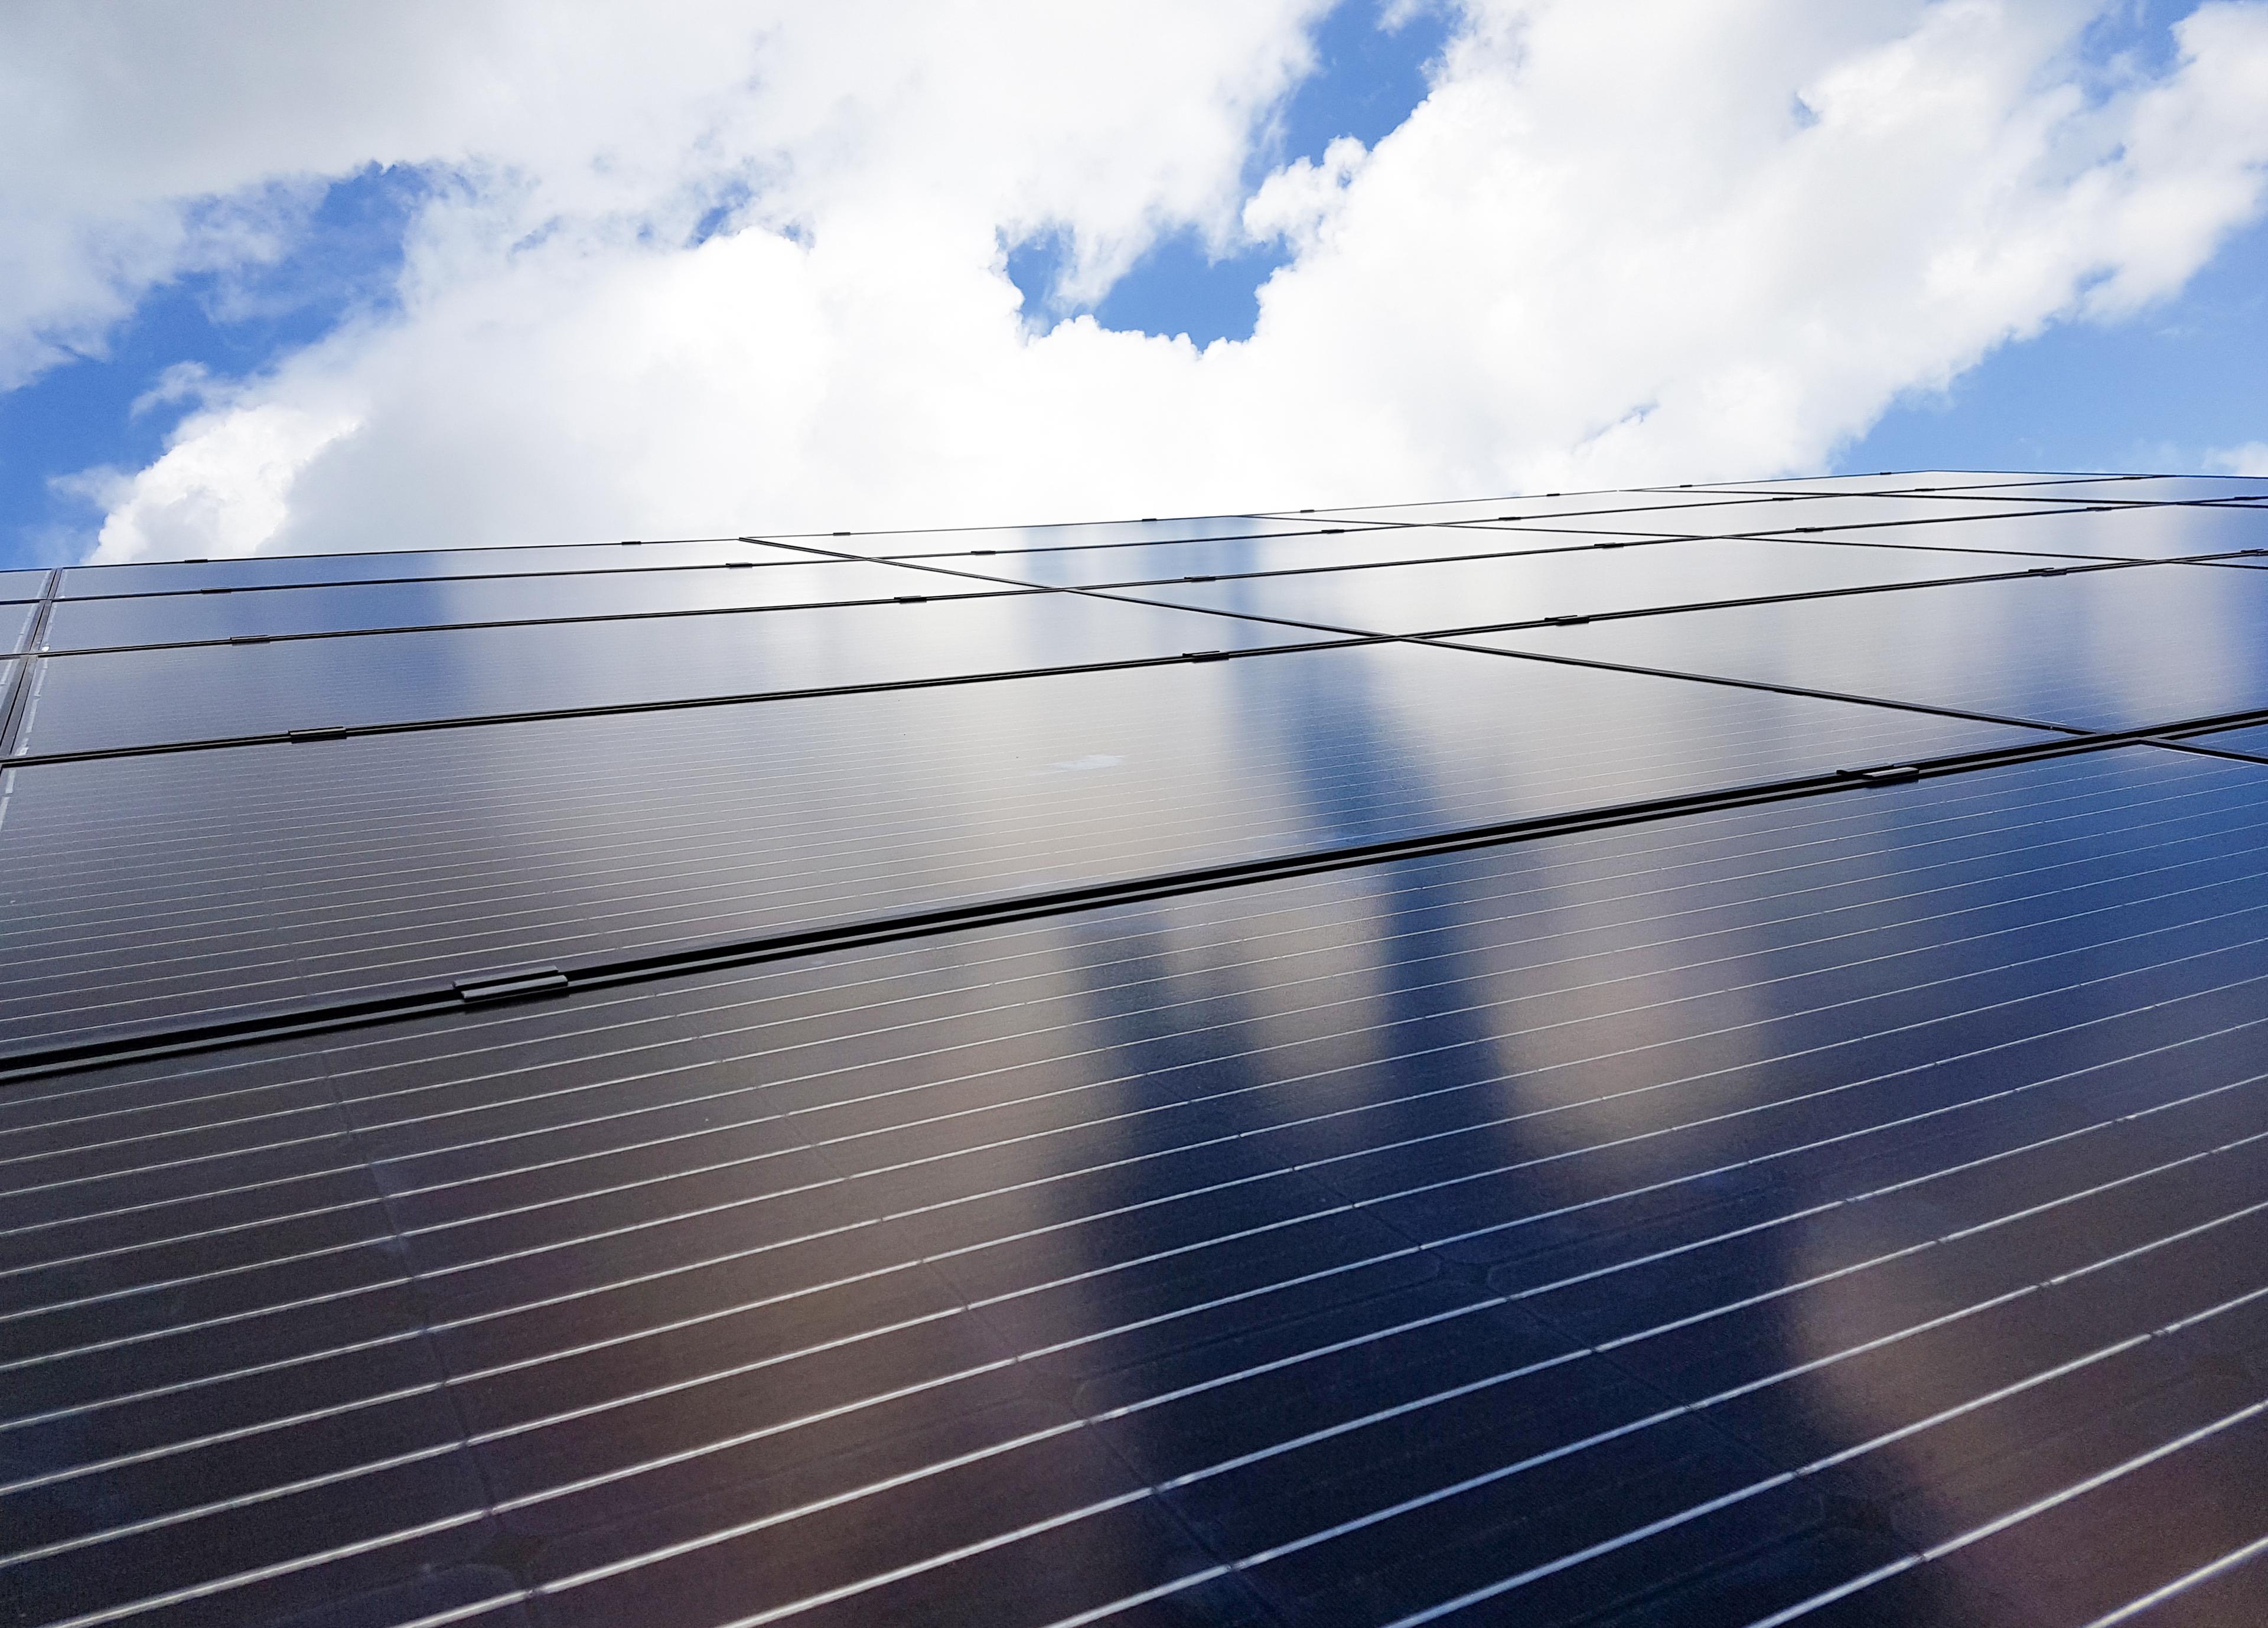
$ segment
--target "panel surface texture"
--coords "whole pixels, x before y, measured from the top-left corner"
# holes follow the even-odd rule
[[[1654,541],[1620,534],[1439,526],[1414,526],[1282,536],[1155,543],[1095,545],[906,557],[899,562],[902,570],[922,566],[934,571],[969,572],[1040,586],[1091,587],[1259,571],[1346,569],[1381,564],[1582,549]]]
[[[2040,494],[2085,501],[2154,502],[2198,502],[2268,498],[2268,476],[2150,476],[2074,478],[2042,487]]]
[[[2268,513],[2241,505],[2139,505],[2073,509],[2043,508],[2035,512],[1981,521],[1967,520],[1822,530],[1819,539],[1889,546],[2032,553],[2036,555],[2156,560],[2230,554],[2268,548]]]
[[[2126,730],[2268,707],[2268,574],[2194,564],[2155,564],[2049,578],[1978,582],[1884,593],[1471,636],[1473,644],[1948,707],[2004,718],[2088,729]]]
[[[0,1028],[43,1036],[576,955],[603,956],[1592,808],[2037,740],[2032,733],[1910,712],[1395,644],[913,690],[18,767],[0,839]]]
[[[197,592],[209,587],[248,588],[501,575],[519,576],[597,571],[665,570],[724,564],[731,562],[792,563],[808,557],[796,552],[733,539],[705,541],[589,544],[465,549],[263,556],[235,559],[77,567],[64,571],[63,597],[85,597]]]
[[[2268,987],[2268,769],[2139,748],[1252,886],[308,1042],[25,1082],[0,1095],[7,1249],[6,1596],[19,1621],[529,1623],[1388,1624],[1453,1610],[1521,1624],[1956,1622],[2079,1627],[2258,1543],[2268,1492],[2268,1143],[2260,1063]],[[2260,1574],[2224,1569],[2211,1600],[2256,1621]]]
[[[1944,471],[1251,516],[83,567],[0,578],[0,1613],[4,1628],[2255,1628],[2268,1621],[2268,554],[2243,482]]]
[[[575,573],[529,578],[435,578],[425,581],[63,600],[53,608],[42,647],[57,652],[185,642],[558,619],[640,616],[895,599],[908,594],[939,597],[996,591],[988,585],[880,564],[810,560],[790,564]]]
[[[37,604],[0,604],[0,654],[15,654],[22,651],[40,608]]]
[[[1278,516],[1232,515],[1005,527],[979,527],[932,530],[777,535],[778,546],[829,549],[866,557],[915,557],[988,549],[1004,552],[1027,549],[1115,546],[1310,534],[1323,527],[1351,527],[1359,522]]]
[[[1484,559],[1233,578],[1205,584],[1166,583],[1126,590],[1149,600],[1381,633],[1406,634],[1541,620],[1558,615],[1592,615],[1732,600],[1828,593],[2018,571],[2024,565],[2001,556],[1857,548],[1819,548],[1793,541],[1693,540],[1605,550],[1592,549]]]
[[[332,640],[173,648],[48,658],[42,711],[18,748],[53,753],[124,748],[305,730],[681,702],[715,696],[924,681],[1028,668],[1174,658],[1192,650],[1248,649],[1320,637],[1249,621],[1083,597],[1027,596],[772,612],[765,615],[407,632]]]

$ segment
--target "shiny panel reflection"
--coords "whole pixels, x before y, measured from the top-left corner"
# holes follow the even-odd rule
[[[2016,570],[2003,556],[1822,547],[1784,541],[1694,540],[1617,550],[1585,549],[1486,559],[1236,578],[1205,585],[1168,584],[1130,589],[1145,600],[1383,633],[1414,633],[1568,615],[1588,615],[1745,598],[1833,592]]]
[[[1802,687],[2082,728],[2128,729],[2268,707],[2268,573],[2192,564],[2158,564],[2048,578],[1970,583],[1848,598],[1691,612],[1637,620],[1471,636],[1471,643],[1507,649]]]
[[[37,616],[39,608],[37,604],[19,605],[0,604],[0,653],[13,654],[23,651],[32,626]]]
[[[43,570],[34,571],[0,571],[0,600],[26,600],[38,599],[44,592],[49,572]]]
[[[763,568],[721,566],[662,571],[597,572],[532,578],[438,578],[428,581],[59,600],[51,614],[43,648],[63,651],[228,638],[578,617],[629,616],[892,599],[903,593],[942,597],[996,591],[987,585],[931,574],[916,578],[901,567],[865,564],[802,561]]]
[[[2041,488],[2041,494],[2084,501],[2150,502],[2189,502],[2268,498],[2268,476],[2179,476],[2147,475],[2059,481]]]
[[[1312,534],[1322,526],[1351,526],[1354,522],[1276,516],[1231,515],[1133,520],[806,535],[794,541],[805,545],[870,557],[918,557],[988,551],[999,552],[1076,548],[1101,548],[1262,536]]]
[[[0,937],[0,1028],[20,1038],[471,973],[533,960],[615,955],[1594,807],[2037,740],[2029,733],[1893,711],[1410,645],[1369,645],[1127,671],[19,768],[0,845],[15,891]]]
[[[2090,1623],[2257,1541],[2268,1502],[2268,1168],[2259,1062],[2268,957],[2268,769],[2138,748],[1219,891],[230,1054],[99,1071],[0,1095],[12,1381],[0,1394],[16,1484],[0,1493],[12,1604],[28,1621],[112,1611],[195,1590],[205,1620],[718,1624],[803,1615],[836,1622],[1390,1624],[1478,1596],[1486,1621],[1746,1624],[1840,1593],[1840,1623]],[[2268,1598],[2256,1573],[2224,1601],[2250,1621]]]
[[[2058,484],[2072,477],[2017,472],[1995,474],[1942,470],[1863,474],[1830,477],[1803,477],[1784,480],[1712,483],[1691,490],[1749,494],[1877,493],[1989,490],[1993,496],[2019,496],[2025,487]]]
[[[1081,597],[1035,595],[786,611],[750,617],[708,617],[386,634],[350,639],[180,648],[48,658],[42,709],[18,750],[67,752],[413,720],[655,704],[716,696],[850,687],[1116,660],[1169,659],[1192,650],[1248,649],[1315,637],[1251,622]]]
[[[1819,541],[1982,551],[2022,552],[2049,556],[2163,560],[2268,548],[2268,513],[2236,506],[2215,507],[2184,505],[2132,506],[2064,511],[2051,509],[1981,521],[1968,520],[1820,533]]]
[[[1278,537],[1037,549],[987,556],[931,556],[925,564],[1033,585],[1094,587],[1256,571],[1338,570],[1376,564],[1590,549],[1634,540],[1616,535],[1446,527],[1411,527]]]
[[[666,570],[752,561],[762,564],[797,563],[809,557],[791,550],[726,540],[698,542],[620,543],[296,556],[279,555],[213,561],[77,567],[65,571],[62,593],[67,598],[198,592],[208,587],[250,588],[500,575],[519,576],[561,572]]]
[[[1705,536],[1758,535],[1798,529],[1816,530],[1855,527],[1891,527],[1907,524],[1953,520],[1989,521],[2058,512],[2058,505],[2032,498],[2028,492],[2013,496],[1996,493],[1988,497],[1940,495],[1778,495],[1739,497],[1715,502],[1630,512],[1602,510],[1582,515],[1556,515],[1548,505],[1503,519],[1572,531],[1611,528],[1660,534]]]
[[[1388,524],[1467,524],[1547,516],[1628,512],[1631,513],[1736,501],[1701,490],[1643,490],[1622,491],[1533,494],[1494,498],[1339,509],[1322,512],[1307,523],[1352,523],[1363,520]]]

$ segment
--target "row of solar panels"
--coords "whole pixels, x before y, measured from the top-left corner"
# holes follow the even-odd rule
[[[1813,777],[1871,765],[2034,748],[2074,732],[2135,730],[2268,716],[2268,667],[2257,638],[2268,574],[2235,558],[2009,576],[2007,556],[1813,541],[1701,541],[1275,575],[1134,593],[1033,593],[803,609],[767,615],[631,619],[42,657],[20,689],[11,768],[0,774],[0,837],[9,848],[0,1012],[19,1051],[434,984],[521,961],[611,961],[990,901]],[[2257,511],[2234,503],[2058,515],[2058,538],[2115,521],[2236,545],[2268,535]],[[1145,546],[1290,549],[1481,535],[1479,527],[1391,528],[1348,536]],[[1588,614],[1423,644],[1375,637],[1573,605]],[[728,581],[844,570],[958,586],[937,573],[862,561],[713,574]],[[1769,602],[1638,615],[1748,587]],[[172,606],[185,616],[244,594],[88,603]],[[2042,519],[1958,524],[1978,541]],[[563,578],[510,585],[535,600]]]
[[[1,1095],[0,1587],[13,1622],[150,1624],[1080,1624],[1521,1622],[1642,1628],[1968,1623],[2209,1628],[2256,1620],[2268,1426],[2268,1137],[2259,1111],[2268,960],[2267,767],[2139,747],[1175,897],[502,1009],[20,1083]]]

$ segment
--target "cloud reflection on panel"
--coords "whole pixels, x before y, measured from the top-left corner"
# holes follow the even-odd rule
[[[1970,582],[1898,593],[1707,610],[1565,629],[1540,628],[1473,636],[1491,646],[1756,681],[2082,728],[2136,729],[2268,707],[2268,572],[2242,567],[2169,564],[2086,571],[2051,578]],[[2168,662],[2162,652],[2178,648],[2183,659]]]
[[[31,1028],[69,1023],[78,1006],[32,976],[89,977],[129,949],[156,991],[252,976],[212,947],[250,930],[305,939],[306,976],[330,991],[554,956],[614,954],[1618,804],[2022,740],[2022,732],[1932,717],[1464,652],[1375,645],[957,684],[30,766],[17,770],[6,833],[26,905],[6,950],[26,973],[11,1012]],[[915,659],[989,666],[1053,649],[1012,623],[962,646],[901,643],[899,617],[966,608],[886,606],[804,636],[801,665],[684,636],[703,624],[767,624],[765,615],[644,624],[641,639],[566,640],[556,628],[502,656],[488,644],[515,629],[315,642],[390,654],[304,671],[258,665],[298,647],[288,644],[52,659],[33,749],[343,720],[663,694],[727,659],[799,680],[904,670]],[[129,902],[181,875],[201,878],[198,898],[161,923],[137,916]],[[210,705],[222,674],[240,687],[225,712]],[[1194,615],[1102,605],[1136,618]]]

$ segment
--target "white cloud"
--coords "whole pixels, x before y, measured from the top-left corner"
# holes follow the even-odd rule
[[[2268,476],[2268,442],[2254,442],[2237,446],[2213,451],[2205,455],[2206,472],[2243,476]]]
[[[0,310],[1,361],[100,325],[185,254],[190,205],[380,162],[419,162],[450,175],[415,224],[398,316],[359,322],[206,402],[163,458],[113,493],[102,556],[1039,519],[1752,475],[1818,466],[1902,393],[1940,386],[1997,345],[2059,320],[2115,320],[2171,292],[2260,207],[2268,135],[2268,5],[2209,4],[2181,25],[2182,60],[2157,77],[2088,66],[2080,46],[2097,8],[2070,0],[1473,0],[1418,111],[1367,151],[1350,141],[1245,188],[1243,169],[1272,107],[1312,62],[1303,0],[1106,7],[865,4],[567,11],[527,3],[354,11],[281,4],[217,30],[174,9],[32,8],[0,22],[0,54],[30,106],[0,114],[0,151],[76,153],[63,166],[0,158],[63,270]],[[1212,344],[1104,331],[1088,318],[1028,329],[1000,245],[1056,228],[1071,242],[1064,293],[1091,299],[1163,231],[1280,238],[1295,257],[1266,284],[1253,338]],[[722,203],[731,225],[692,247],[692,225]]]

